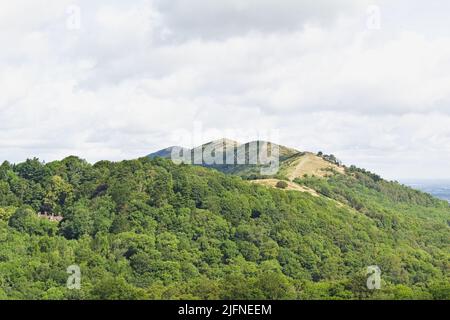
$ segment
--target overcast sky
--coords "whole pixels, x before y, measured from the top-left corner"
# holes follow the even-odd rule
[[[118,160],[138,157],[169,145],[189,143],[189,133],[202,128],[201,143],[224,136],[240,140],[253,140],[277,132],[272,138],[278,142],[298,149],[336,154],[345,163],[367,168],[390,179],[421,178],[450,178],[450,1],[390,0],[386,1],[344,0],[132,0],[126,1],[96,0],[15,0],[0,2],[0,160],[18,162],[34,156],[49,162],[73,154],[92,162],[103,159]],[[186,133],[182,138],[175,138],[181,131]]]

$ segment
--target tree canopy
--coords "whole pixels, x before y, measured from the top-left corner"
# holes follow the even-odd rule
[[[102,161],[92,165],[76,157],[44,164],[36,158],[14,166],[6,162],[0,166],[0,299],[412,299],[450,299],[449,271],[450,265],[450,210],[448,204],[398,184],[381,180],[375,175],[353,168],[346,174],[323,178],[306,177],[295,182],[315,189],[321,196],[314,196],[303,192],[266,188],[211,169],[187,165],[178,165],[161,158],[114,162]],[[377,264],[383,272],[381,290],[369,290],[366,286],[366,267]],[[66,288],[67,266],[78,265],[82,274],[80,291]],[[60,223],[36,215],[43,211],[63,216]]]

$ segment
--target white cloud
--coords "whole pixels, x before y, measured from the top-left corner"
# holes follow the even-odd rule
[[[17,162],[36,155],[48,161],[74,153],[90,160],[133,158],[166,146],[172,133],[180,128],[193,129],[193,122],[200,121],[209,129],[236,129],[241,133],[231,138],[249,138],[244,132],[280,130],[280,142],[302,149],[337,153],[345,162],[363,166],[392,178],[442,176],[433,163],[443,164],[449,161],[450,117],[450,40],[449,33],[424,31],[402,12],[406,2],[379,2],[383,18],[380,31],[365,28],[366,11],[362,1],[344,1],[337,5],[335,1],[222,1],[98,1],[94,3],[82,0],[77,3],[81,10],[81,30],[68,30],[66,26],[68,1],[55,2],[39,0],[0,3],[0,39],[5,49],[0,52],[0,129],[0,158]],[[441,168],[449,178],[450,170],[445,166]],[[440,11],[440,7],[430,6],[430,11]],[[440,13],[427,15],[437,20]]]

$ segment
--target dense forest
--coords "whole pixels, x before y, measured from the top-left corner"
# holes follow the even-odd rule
[[[352,167],[344,174],[335,174],[325,178],[304,177],[294,182],[315,189],[320,196],[256,185],[237,177],[199,166],[178,165],[161,158],[116,162],[102,161],[92,165],[76,157],[69,157],[63,160],[47,163],[34,159],[18,164],[3,163],[0,167],[0,299],[450,299],[450,205],[428,195],[382,179],[372,173]],[[369,290],[366,285],[367,266],[378,265],[382,272],[381,290]],[[82,272],[80,290],[67,288],[67,267],[77,264]],[[51,216],[61,217],[62,221],[52,221]]]

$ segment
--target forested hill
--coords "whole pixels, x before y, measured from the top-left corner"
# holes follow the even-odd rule
[[[188,165],[175,165],[170,160],[145,158],[117,163],[102,161],[92,165],[75,157],[44,164],[36,159],[13,165],[6,162],[0,166],[0,299],[328,299],[450,299],[450,214],[449,205],[428,195],[391,182],[383,181],[376,175],[354,168],[325,177],[302,176],[290,182],[314,192],[270,188],[210,169]],[[78,264],[82,274],[80,291],[66,288],[67,267]],[[380,266],[382,282],[380,291],[366,288],[367,266]]]

